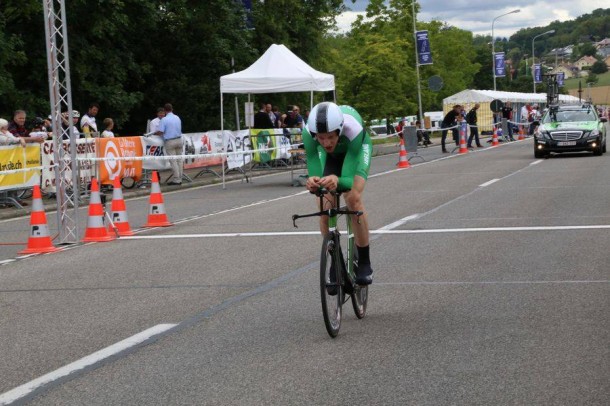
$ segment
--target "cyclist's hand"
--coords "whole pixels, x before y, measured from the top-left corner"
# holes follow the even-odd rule
[[[331,191],[333,191],[337,189],[338,185],[338,177],[335,175],[329,175],[324,177],[319,180],[319,186],[323,187]]]
[[[308,177],[306,183],[306,188],[312,193],[316,192],[320,187],[319,183],[321,178],[317,177]]]

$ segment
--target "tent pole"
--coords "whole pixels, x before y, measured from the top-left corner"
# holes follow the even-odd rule
[[[225,145],[224,132],[224,120],[223,99],[223,94],[221,89],[220,94],[220,98],[221,126],[221,136],[223,140],[223,145]],[[226,189],[225,180],[225,174],[224,161],[222,164],[222,184],[223,190]],[[228,158],[228,155],[225,155],[225,158]]]
[[[310,112],[313,108],[313,91],[311,91],[310,104]]]

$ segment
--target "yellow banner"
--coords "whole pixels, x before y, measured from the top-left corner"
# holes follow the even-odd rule
[[[7,174],[2,174],[1,171],[17,170],[21,170],[40,166],[40,144],[28,144],[25,149],[21,145],[11,146],[4,146],[0,147],[0,190],[10,190],[31,187],[39,182],[40,170],[23,171]]]

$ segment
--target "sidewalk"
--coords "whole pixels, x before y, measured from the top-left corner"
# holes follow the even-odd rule
[[[196,178],[194,177],[205,168],[201,168],[185,169],[184,173],[193,181],[191,182],[183,181],[182,185],[178,186],[165,185],[165,181],[170,175],[171,171],[164,171],[160,172],[161,188],[161,192],[173,191],[201,186],[205,185],[222,183],[222,171],[220,166],[208,167],[220,175],[219,177],[209,171]],[[30,215],[32,199],[29,197],[22,200],[28,204],[22,209],[11,207],[0,208],[0,220],[26,216]],[[247,176],[253,178],[264,175],[275,173],[284,173],[286,178],[286,185],[291,186],[290,173],[290,166],[267,169],[255,169],[247,172]],[[399,152],[399,147],[395,141],[391,143],[375,145],[373,147],[373,156],[390,154]],[[122,189],[125,200],[135,197],[146,196],[150,195],[150,184],[142,188]],[[43,197],[44,208],[46,213],[53,212],[57,209],[57,203],[55,197],[49,198]],[[225,174],[225,181],[240,180],[246,181],[245,175],[235,170]],[[294,175],[295,179],[300,175],[304,174],[304,166],[295,165],[294,170]],[[106,192],[108,205],[112,199],[112,192]],[[86,201],[80,203],[79,207],[85,207],[89,203]]]

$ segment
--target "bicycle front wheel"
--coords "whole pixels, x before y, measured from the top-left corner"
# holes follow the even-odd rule
[[[358,265],[358,252],[355,244],[355,240],[352,229],[351,216],[347,214],[347,253],[346,258],[348,258],[348,273],[354,277],[356,273]],[[364,318],[366,313],[368,297],[368,286],[361,286],[354,284],[353,287],[353,291],[351,296],[352,306],[355,314],[358,319]]]
[[[324,320],[327,332],[332,338],[336,337],[340,329],[342,312],[342,300],[343,296],[342,287],[340,281],[340,272],[337,266],[338,261],[337,257],[339,254],[337,250],[335,244],[332,233],[324,237],[322,248],[320,264],[320,278],[321,298]],[[335,272],[330,272],[332,267]]]

